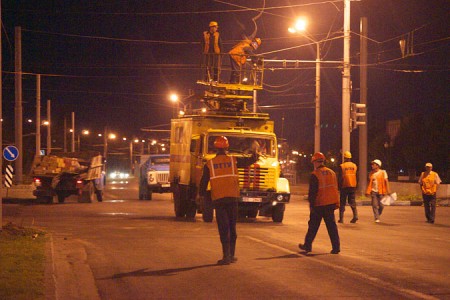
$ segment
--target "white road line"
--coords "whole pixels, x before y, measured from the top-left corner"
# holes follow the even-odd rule
[[[399,287],[393,284],[391,284],[379,278],[341,266],[328,262],[309,256],[308,259],[326,266],[332,268],[345,272],[358,277],[358,278],[365,279],[372,283],[398,293],[404,293],[421,299],[434,300],[440,299],[423,293],[408,289]],[[300,257],[303,255],[288,249],[275,244],[270,243],[256,238],[248,236],[243,236],[243,237],[271,248],[282,251],[284,253],[296,255]]]

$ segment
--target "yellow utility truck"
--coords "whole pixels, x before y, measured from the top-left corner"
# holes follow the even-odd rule
[[[213,145],[216,136],[226,136],[230,145],[227,153],[234,156],[247,156],[250,149],[256,149],[260,155],[259,160],[249,167],[239,169],[240,198],[239,203],[239,217],[254,218],[258,215],[271,217],[274,222],[282,222],[284,216],[285,206],[290,200],[290,187],[287,179],[280,177],[280,165],[278,159],[277,139],[274,130],[274,123],[266,113],[249,112],[246,108],[247,101],[252,99],[252,92],[255,86],[246,86],[238,84],[204,83],[209,88],[198,102],[200,107],[195,109],[184,103],[185,108],[171,122],[170,151],[170,165],[169,178],[174,198],[174,208],[176,217],[194,218],[197,212],[201,213],[204,221],[210,223],[213,219],[213,207],[210,197],[199,197],[198,191],[204,165],[206,161],[214,156],[216,151]]]

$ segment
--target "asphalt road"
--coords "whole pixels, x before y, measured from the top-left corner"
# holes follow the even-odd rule
[[[238,223],[237,263],[226,266],[217,266],[216,261],[222,256],[216,223],[204,223],[198,214],[195,222],[174,219],[172,194],[155,194],[152,201],[137,201],[137,187],[134,183],[108,184],[103,203],[79,203],[69,198],[65,204],[41,205],[5,204],[3,208],[5,222],[10,220],[20,225],[42,227],[50,233],[48,253],[47,299],[338,299],[450,299],[450,211],[448,207],[438,207],[435,225],[426,223],[422,207],[407,206],[386,207],[379,224],[374,223],[370,206],[359,206],[360,221],[355,224],[345,223],[338,226],[341,239],[341,255],[330,255],[331,245],[323,223],[313,245],[313,252],[307,255],[300,253],[297,247],[306,233],[309,210],[306,201],[300,196],[294,196],[286,211],[283,224],[275,224],[268,218],[263,217]],[[346,212],[347,221],[351,219],[349,208]]]

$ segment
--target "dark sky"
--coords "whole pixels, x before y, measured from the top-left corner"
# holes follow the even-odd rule
[[[298,16],[307,16],[310,22],[309,33],[321,43],[322,60],[342,60],[343,50],[342,30],[343,26],[343,1],[291,0],[243,1],[166,0],[158,1],[32,1],[2,0],[3,88],[4,130],[6,138],[12,131],[14,104],[14,35],[14,26],[22,26],[23,72],[42,75],[42,100],[52,99],[52,117],[58,128],[62,128],[62,120],[74,110],[78,128],[88,128],[92,131],[101,132],[105,125],[122,136],[143,135],[139,128],[167,129],[173,109],[166,96],[171,90],[186,95],[189,89],[201,93],[201,87],[195,83],[200,77],[200,39],[210,20],[218,21],[226,51],[244,35],[250,35],[256,29],[263,42],[259,52],[269,59],[315,60],[315,48],[308,45],[307,39],[289,34],[287,30]],[[449,22],[450,0],[362,0],[351,4],[352,101],[359,100],[359,20],[366,15],[369,25],[369,127],[382,124],[387,120],[400,118],[421,110],[449,112]],[[292,145],[312,148],[313,138],[314,110],[310,104],[314,99],[314,65],[305,63],[294,69],[282,69],[278,64],[265,72],[265,90],[259,94],[260,110],[271,114],[275,120],[277,134],[287,138]],[[322,150],[340,148],[342,85],[340,65],[328,65],[322,68]],[[35,110],[35,75],[23,75],[24,116],[34,118]],[[403,37],[412,41],[410,52],[415,54],[403,59],[397,42]],[[266,8],[255,24],[251,21],[259,13],[245,8]],[[269,110],[264,107],[275,105],[279,108]]]

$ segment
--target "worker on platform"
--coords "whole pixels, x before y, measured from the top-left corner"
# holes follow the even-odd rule
[[[228,138],[219,135],[214,142],[214,146],[217,150],[216,156],[206,162],[204,166],[199,188],[199,194],[202,198],[208,196],[207,188],[209,181],[211,189],[210,194],[216,213],[216,219],[222,247],[223,257],[216,263],[220,265],[226,265],[236,262],[235,250],[237,237],[236,226],[238,215],[238,200],[240,196],[239,180],[238,175],[238,168],[248,167],[257,161],[259,157],[255,149],[250,156],[242,157],[231,156],[226,153],[229,146]]]
[[[209,30],[203,32],[202,47],[202,65],[206,71],[205,74],[205,79],[207,82],[216,81],[216,83],[219,79],[219,72],[221,59],[220,55],[222,48],[222,42],[218,28],[218,23],[215,21],[211,21],[209,24]]]
[[[245,39],[241,41],[232,48],[229,52],[232,72],[231,71],[230,83],[240,83],[241,81],[240,79],[241,75],[244,75],[244,70],[247,63],[248,56],[252,56],[252,63],[257,64],[257,59],[253,56],[255,52],[261,44],[261,38],[254,38],[253,40]],[[252,69],[249,66],[248,69]],[[255,78],[252,79],[255,80]]]

